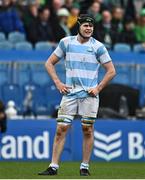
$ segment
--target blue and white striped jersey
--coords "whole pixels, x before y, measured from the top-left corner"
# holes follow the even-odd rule
[[[89,41],[82,44],[77,40],[77,36],[71,36],[63,38],[59,43],[58,46],[55,50],[54,53],[59,59],[63,59],[65,60],[66,74],[66,83],[67,85],[73,87],[67,95],[68,96],[75,96],[80,98],[90,96],[87,92],[90,87],[94,87],[97,86],[98,82],[98,72],[100,64],[103,64],[108,62],[112,60],[111,59],[108,53],[108,52],[103,44],[92,37],[89,40]]]

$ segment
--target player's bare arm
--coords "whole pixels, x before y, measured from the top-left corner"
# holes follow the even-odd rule
[[[63,93],[64,94],[69,92],[69,88],[71,87],[67,87],[64,83],[62,83],[57,75],[55,68],[55,64],[59,61],[58,57],[54,54],[52,54],[48,59],[45,64],[45,66],[47,70],[47,71],[51,77],[55,84],[57,88],[60,92],[61,93]]]
[[[103,64],[103,68],[104,67],[106,71],[105,75],[103,79],[96,88],[90,88],[88,92],[89,93],[93,96],[96,96],[98,93],[99,95],[99,93],[109,82],[116,74],[115,68],[111,60],[110,62]]]

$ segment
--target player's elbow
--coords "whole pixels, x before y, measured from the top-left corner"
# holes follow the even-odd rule
[[[116,72],[115,68],[113,68],[110,70],[110,74],[111,78],[114,78],[116,76]]]
[[[48,70],[51,65],[51,63],[48,59],[45,63],[45,68]]]
[[[116,72],[115,67],[112,71],[113,78],[115,75],[116,77]]]

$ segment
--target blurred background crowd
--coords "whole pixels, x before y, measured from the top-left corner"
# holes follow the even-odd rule
[[[0,32],[4,33],[7,38],[8,34],[14,31],[17,31],[25,34],[27,41],[31,42],[33,46],[36,42],[43,41],[47,41],[53,44],[57,43],[62,38],[69,35],[75,35],[77,32],[77,17],[81,14],[87,13],[93,16],[96,22],[94,34],[93,36],[97,39],[105,44],[109,48],[113,48],[114,44],[119,43],[128,43],[132,48],[134,44],[141,43],[144,47],[145,37],[145,0],[81,0],[0,0]]]

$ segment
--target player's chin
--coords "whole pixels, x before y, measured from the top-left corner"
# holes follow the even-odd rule
[[[84,37],[89,39],[91,36],[92,35],[85,35]]]
[[[90,38],[92,35],[92,33],[87,33],[84,35],[86,38]]]

